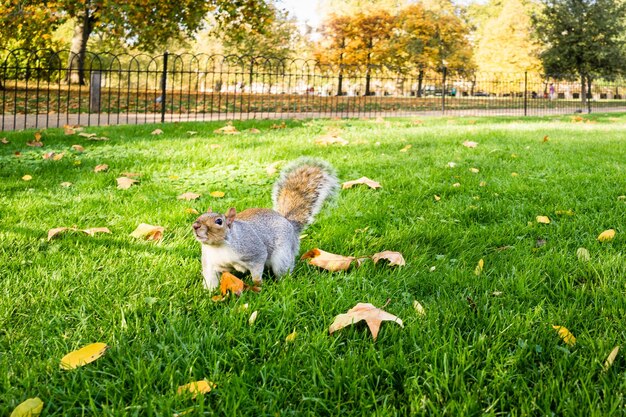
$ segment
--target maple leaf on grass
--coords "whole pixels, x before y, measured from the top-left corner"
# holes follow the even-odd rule
[[[212,297],[212,301],[223,301],[229,296],[230,292],[238,297],[241,296],[242,292],[248,290],[255,292],[260,292],[262,288],[255,286],[250,286],[246,284],[240,279],[228,272],[223,272],[221,276],[220,283],[220,291],[221,295],[219,295]]]
[[[354,261],[358,267],[362,260],[352,256],[343,256],[331,253],[315,248],[302,255],[301,260],[308,259],[310,264],[332,272],[348,270]]]
[[[164,227],[142,223],[129,235],[136,238],[142,238],[146,240],[159,240],[162,238]]]
[[[373,189],[381,188],[381,184],[366,177],[364,177],[358,178],[360,179],[344,182],[342,185],[342,189],[347,189],[351,188],[355,185],[362,184],[366,185]]]
[[[372,256],[372,260],[376,263],[382,259],[389,261],[389,266],[405,266],[405,260],[400,252],[390,251],[382,251],[384,252],[377,253]]]
[[[117,183],[117,188],[120,189],[124,189],[122,190],[129,189],[133,184],[140,182],[137,180],[126,177],[120,177],[116,179]]]
[[[95,173],[107,171],[109,167],[107,164],[101,164],[94,167],[94,171]]]
[[[373,339],[376,340],[379,332],[382,321],[390,321],[398,323],[403,328],[403,323],[401,319],[385,311],[380,309],[369,303],[359,303],[346,313],[337,315],[329,328],[329,333],[331,334],[338,330],[361,321],[365,320],[372,334]]]

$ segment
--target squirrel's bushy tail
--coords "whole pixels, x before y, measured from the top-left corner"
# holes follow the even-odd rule
[[[302,230],[306,226],[312,223],[315,215],[319,213],[325,200],[336,193],[339,185],[334,170],[331,165],[324,161],[310,158],[300,158],[285,167],[274,185],[272,198],[275,210],[296,225]]]

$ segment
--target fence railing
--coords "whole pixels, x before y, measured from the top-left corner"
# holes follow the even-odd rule
[[[540,115],[595,111],[626,110],[626,81],[595,79],[589,92],[583,93],[577,77],[568,75],[550,76],[533,73],[483,73],[449,69],[429,69],[415,68],[410,71],[382,66],[325,65],[309,60],[284,60],[265,57],[233,56],[179,55],[165,54],[156,56],[101,53],[88,53],[83,60],[70,62],[69,51],[0,50],[0,130],[71,125],[100,125],[193,120],[215,120],[261,118],[395,116],[420,114],[513,115]],[[581,102],[582,93],[590,99],[588,105]]]

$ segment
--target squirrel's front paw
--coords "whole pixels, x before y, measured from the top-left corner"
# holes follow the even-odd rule
[[[211,291],[215,289],[219,286],[219,281],[216,276],[215,278],[211,277],[210,279],[206,279],[206,277],[203,281],[203,285],[205,289]]]
[[[254,277],[252,278],[254,286],[260,287],[262,284],[262,278],[260,277]]]

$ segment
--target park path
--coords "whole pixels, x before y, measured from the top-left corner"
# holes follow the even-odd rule
[[[420,117],[453,116],[473,117],[490,116],[516,116],[523,117],[523,109],[470,109],[466,110],[426,111],[372,112],[326,112],[232,113],[172,114],[165,114],[165,123],[195,121],[246,120],[265,120],[328,118],[393,117]],[[34,114],[0,115],[0,131],[10,131],[35,128],[54,128],[66,125],[97,126],[124,125],[136,125],[161,122],[161,113],[102,113],[100,114]],[[571,109],[528,109],[528,116],[534,116],[573,114]],[[595,112],[626,112],[626,107],[596,109]]]

